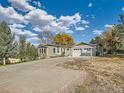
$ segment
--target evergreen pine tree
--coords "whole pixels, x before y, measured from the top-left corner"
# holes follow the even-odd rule
[[[15,51],[16,46],[15,42],[14,33],[13,35],[9,27],[5,21],[3,21],[0,25],[0,57],[2,60],[4,66],[6,64],[6,60],[7,58],[12,56]]]

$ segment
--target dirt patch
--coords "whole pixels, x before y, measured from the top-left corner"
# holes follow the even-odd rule
[[[73,61],[69,62],[64,63],[66,64],[61,65],[66,68],[69,68],[77,70],[84,70],[88,72],[90,76],[89,77],[84,84],[81,85],[76,87],[75,92],[76,93],[124,93],[124,58],[117,58],[119,57],[109,58],[103,57],[101,58],[97,58],[90,60],[77,59],[73,59]]]

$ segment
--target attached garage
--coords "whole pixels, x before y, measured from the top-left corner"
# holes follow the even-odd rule
[[[75,57],[88,56],[95,56],[96,54],[96,48],[89,45],[77,45],[79,46],[74,46],[72,49],[72,56]]]
[[[75,57],[81,56],[81,51],[82,53],[81,49],[73,49],[73,54],[71,54]]]

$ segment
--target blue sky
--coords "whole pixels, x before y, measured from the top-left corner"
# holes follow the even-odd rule
[[[114,24],[118,24],[119,14],[120,14],[124,13],[124,0],[0,0],[0,21],[4,20],[7,21],[12,31],[13,32],[18,36],[24,34],[28,35],[27,36],[29,41],[35,44],[38,44],[38,35],[40,32],[48,30],[54,33],[59,33],[59,32],[71,34],[75,39],[75,43],[82,42],[88,42],[93,38],[98,35],[99,35]]]

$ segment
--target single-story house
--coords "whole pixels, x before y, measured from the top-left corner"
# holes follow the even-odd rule
[[[75,45],[71,47],[69,47],[53,44],[47,44],[45,45],[39,45],[38,47],[38,51],[39,57],[44,58],[45,57],[49,57],[47,58],[51,57],[64,56],[66,56],[78,57],[83,56],[96,56],[96,47],[92,46],[87,44],[88,45]]]
[[[49,57],[64,56],[70,56],[71,52],[70,54],[71,50],[71,49],[72,48],[59,45],[51,44],[48,44],[44,45],[39,45],[38,48],[38,53],[41,58],[44,57],[42,58],[46,57],[50,58]]]

